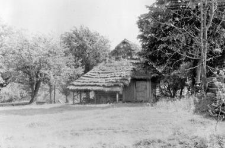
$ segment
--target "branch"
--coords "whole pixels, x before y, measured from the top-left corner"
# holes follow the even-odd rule
[[[187,29],[176,27],[178,26],[174,26],[174,25],[169,23],[165,23],[161,22],[154,18],[155,17],[150,16],[152,19],[161,24],[165,25],[170,26],[178,30],[180,33],[184,33],[184,32],[188,34],[192,37],[195,38],[199,43],[201,42],[197,40],[200,40],[195,36],[186,30]]]
[[[214,7],[215,1],[213,1],[215,0],[211,1],[211,6],[209,18],[209,21],[206,27],[207,29],[208,30],[212,23],[213,17],[214,19],[215,9],[215,5]]]
[[[225,12],[224,14],[225,11],[223,11],[223,13],[221,21],[218,25],[216,29],[216,34],[218,31],[220,25],[221,27],[222,22],[224,22],[225,16]]]
[[[174,67],[174,65],[180,61],[184,60],[186,58],[182,58],[173,63],[172,67]]]
[[[201,63],[193,67],[186,69],[184,70],[188,71],[192,69],[194,69],[200,66],[201,64]]]
[[[211,72],[212,72],[216,71],[211,69],[217,69],[212,67],[211,67],[207,65],[207,66]]]
[[[215,56],[207,59],[206,61],[209,61],[215,58],[221,57],[221,55],[217,56]]]
[[[200,58],[196,57],[192,57],[185,54],[183,54],[175,50],[170,46],[168,46],[170,49],[179,54],[190,59],[200,60],[199,59],[201,58],[199,57]]]

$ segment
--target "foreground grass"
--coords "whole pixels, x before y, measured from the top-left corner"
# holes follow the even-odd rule
[[[184,147],[189,148],[224,147],[225,127],[225,123],[220,122],[215,130],[216,121],[193,113],[194,109],[193,101],[188,100],[180,100],[182,101],[170,102],[160,102],[154,106],[150,106],[147,104],[125,104],[103,105],[51,105],[35,106],[13,107],[8,107],[0,108],[0,148],[69,148],[86,147],[94,148],[103,147],[118,148],[133,147],[166,148],[180,148]]]

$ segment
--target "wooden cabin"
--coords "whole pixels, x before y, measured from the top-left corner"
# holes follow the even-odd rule
[[[89,99],[88,103],[105,103],[122,101],[123,102],[154,102],[154,97],[156,89],[155,78],[156,75],[140,69],[136,68],[137,61],[133,60],[123,60],[117,61],[113,60],[111,61],[103,62],[81,77],[73,82],[68,86],[68,89],[73,92],[94,92],[94,97]]]

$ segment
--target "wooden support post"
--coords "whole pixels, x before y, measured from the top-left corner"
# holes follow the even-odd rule
[[[81,103],[82,96],[82,92],[80,91],[79,91],[80,103]]]
[[[117,91],[116,97],[116,101],[118,104],[119,100],[119,93]]]
[[[150,93],[151,93],[150,88],[151,90],[150,86],[150,82],[151,81],[147,80],[147,102],[150,102],[151,98],[152,100]]]
[[[134,94],[134,100],[132,101],[136,101],[137,99],[136,86],[136,82],[134,82],[133,86],[134,88],[134,92],[133,90]]]
[[[95,104],[97,104],[97,102],[96,95],[97,97],[96,92],[94,92]]]
[[[73,93],[73,105],[75,103],[74,100],[74,90]]]
[[[66,103],[68,103],[68,95],[66,93]]]

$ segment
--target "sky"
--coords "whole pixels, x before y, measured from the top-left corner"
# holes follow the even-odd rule
[[[125,38],[131,41],[140,45],[137,38],[139,31],[136,23],[140,15],[148,12],[146,6],[150,5],[156,0],[0,0],[0,17],[5,23],[18,29],[23,29],[28,31],[32,33],[51,34],[58,38],[62,33],[69,31],[75,27],[79,28],[81,25],[87,27],[92,31],[98,32],[110,40],[112,49],[118,44]]]

